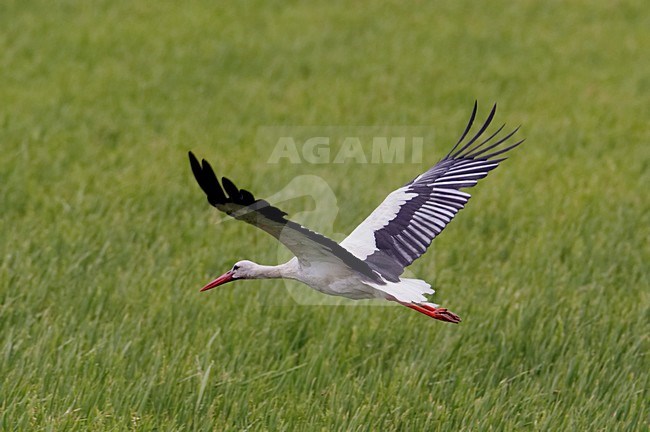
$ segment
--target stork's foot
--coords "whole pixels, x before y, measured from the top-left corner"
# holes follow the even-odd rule
[[[462,321],[459,316],[445,308],[439,307],[435,307],[429,304],[425,303],[402,303],[403,305],[435,319],[456,324]]]
[[[435,312],[431,316],[432,318],[447,322],[455,323],[456,324],[462,321],[460,317],[456,314],[452,312],[445,308],[434,308]]]

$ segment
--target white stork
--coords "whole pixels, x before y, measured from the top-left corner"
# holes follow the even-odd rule
[[[475,103],[468,125],[451,151],[434,166],[405,185],[389,194],[379,206],[345,239],[339,244],[330,239],[286,218],[287,214],[264,200],[258,200],[247,190],[239,189],[228,179],[223,177],[220,184],[210,164],[203,159],[201,165],[191,151],[189,156],[193,174],[206,195],[209,203],[230,216],[260,228],[273,236],[288,248],[295,256],[286,263],[275,266],[260,265],[247,260],[239,261],[227,272],[204,286],[201,292],[235,280],[282,278],[297,280],[322,293],[354,299],[378,298],[396,302],[436,319],[454,323],[462,321],[457,315],[428,301],[427,296],[435,292],[427,282],[417,279],[401,278],[404,269],[425,252],[433,240],[468,202],[470,195],[459,190],[474,185],[505,159],[496,157],[518,146],[523,140],[511,144],[507,142],[519,128],[500,138],[496,138],[505,125],[483,140],[478,142],[490,124],[496,112],[495,104],[484,124],[472,138],[463,143],[476,117],[477,107]]]

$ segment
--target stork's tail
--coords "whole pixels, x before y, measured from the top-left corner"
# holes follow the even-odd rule
[[[427,297],[424,295],[431,295],[435,292],[427,282],[417,279],[402,278],[397,282],[388,282],[382,285],[376,284],[369,284],[377,290],[382,293],[381,297],[386,298],[393,301],[409,303],[416,303],[427,302]]]

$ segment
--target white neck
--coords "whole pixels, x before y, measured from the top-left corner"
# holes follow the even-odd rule
[[[261,265],[254,262],[250,276],[251,279],[266,279],[285,278],[294,279],[296,271],[293,261],[288,262],[280,265],[274,266]]]

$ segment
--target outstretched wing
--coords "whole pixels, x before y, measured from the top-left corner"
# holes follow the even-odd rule
[[[392,192],[340,245],[344,247],[377,271],[387,280],[396,282],[406,267],[425,252],[433,240],[468,202],[470,195],[459,189],[473,186],[495,168],[505,159],[496,157],[520,145],[523,140],[511,144],[507,141],[514,135],[518,128],[501,138],[496,138],[505,125],[479,143],[477,143],[492,121],[496,111],[496,104],[492,109],[486,121],[480,129],[469,141],[462,145],[476,117],[477,107],[476,102],[467,126],[459,140],[449,153],[434,166],[404,186]]]
[[[286,218],[287,214],[264,200],[256,199],[248,190],[238,189],[229,179],[222,177],[221,185],[210,165],[205,159],[200,163],[191,151],[189,157],[192,170],[197,182],[206,194],[209,203],[221,211],[236,219],[253,225],[269,233],[283,244],[304,264],[308,265],[313,262],[329,262],[342,263],[364,275],[376,283],[384,283],[378,273],[372,269],[370,265],[356,257],[337,243],[329,238],[308,229]]]

